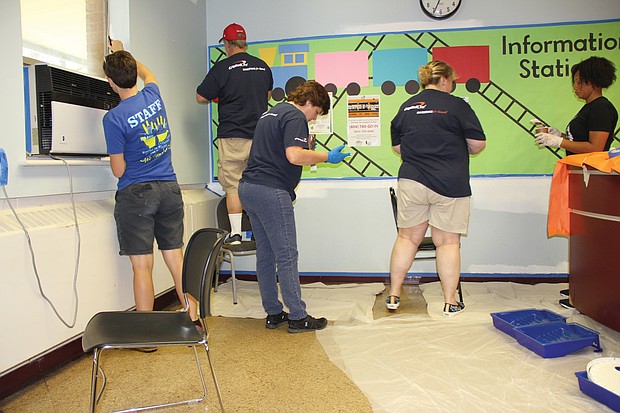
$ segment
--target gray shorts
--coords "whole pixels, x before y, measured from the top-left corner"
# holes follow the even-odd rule
[[[252,139],[238,138],[218,138],[218,179],[225,193],[229,193],[236,194],[239,182],[243,172],[246,168],[252,143]]]
[[[418,182],[413,180],[399,178],[398,183],[398,190],[397,194],[398,204],[398,228],[409,228],[428,221],[431,226],[447,232],[467,235],[470,211],[470,197],[464,197],[454,198],[446,197],[435,192]]]
[[[116,202],[114,212],[120,249],[119,255],[145,255],[153,253],[153,242],[156,238],[159,250],[171,250],[181,248],[183,244],[183,231],[184,206],[180,187],[176,181],[152,181],[134,184],[116,192],[115,198]]]

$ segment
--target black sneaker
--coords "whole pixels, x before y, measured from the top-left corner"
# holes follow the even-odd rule
[[[266,322],[265,324],[266,328],[271,329],[275,329],[277,328],[284,323],[288,322],[289,321],[288,317],[288,313],[287,313],[283,311],[281,313],[274,315],[268,315],[266,318]]]
[[[228,236],[224,243],[226,244],[233,245],[240,245],[242,240],[242,238],[240,234],[232,234]]]
[[[562,289],[564,290],[560,290],[560,295],[564,297],[569,297],[569,289]]]
[[[569,309],[574,309],[574,307],[570,302],[568,298],[564,299],[559,300],[559,304],[564,308]]]
[[[464,312],[465,307],[464,303],[460,302],[457,301],[457,304],[453,304],[447,303],[444,304],[443,312],[444,316],[449,317],[451,317],[461,313],[463,310]]]
[[[296,320],[288,320],[288,333],[299,333],[324,329],[327,325],[327,320],[322,317],[318,319],[308,315],[304,319]]]

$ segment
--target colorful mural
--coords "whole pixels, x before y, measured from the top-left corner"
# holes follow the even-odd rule
[[[396,176],[401,160],[392,150],[389,132],[390,122],[402,102],[420,91],[417,75],[417,68],[433,59],[444,60],[453,66],[459,76],[453,94],[467,100],[480,119],[488,139],[486,151],[471,159],[471,175],[513,175],[550,174],[557,160],[564,156],[564,151],[556,148],[538,148],[534,143],[534,127],[529,121],[535,118],[563,130],[584,103],[573,95],[570,71],[572,65],[591,56],[601,56],[620,63],[620,20],[593,23],[489,28],[341,36],[255,43],[250,44],[248,51],[264,59],[272,68],[274,75],[273,105],[285,99],[286,93],[307,79],[315,79],[333,93],[333,133],[317,136],[318,150],[328,150],[347,142],[347,97],[357,95],[378,95],[381,114],[381,144],[377,146],[358,146],[348,149],[353,155],[341,166],[304,170],[303,178],[367,178]],[[603,93],[620,110],[620,86],[617,82]],[[222,46],[214,46],[209,49],[211,64],[225,57]],[[213,104],[212,136],[217,136],[217,105]],[[617,129],[615,146],[620,146]],[[217,149],[217,138],[212,145]]]

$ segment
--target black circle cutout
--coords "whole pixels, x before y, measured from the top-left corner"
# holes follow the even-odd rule
[[[285,89],[287,95],[291,93],[293,90],[306,81],[307,80],[302,77],[298,76],[293,76],[295,77],[292,77],[286,82]]]
[[[358,96],[361,90],[360,86],[357,83],[353,82],[351,83],[349,83],[346,88],[347,92],[347,94],[351,96]]]
[[[332,83],[329,83],[324,86],[327,92],[332,94],[335,95],[337,94],[337,87],[336,85]]]
[[[284,100],[285,94],[284,90],[282,88],[278,87],[272,90],[272,99],[279,102],[280,101]]]
[[[396,88],[394,82],[390,81],[385,81],[381,86],[381,90],[383,94],[387,95],[391,95],[395,92]]]
[[[405,90],[408,94],[413,95],[417,94],[420,89],[420,87],[419,83],[415,80],[409,80],[405,85]]]
[[[479,91],[480,89],[481,84],[479,80],[475,78],[472,78],[466,81],[466,88],[468,92],[474,93]]]

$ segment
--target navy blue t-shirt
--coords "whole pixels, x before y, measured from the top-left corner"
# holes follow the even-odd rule
[[[472,195],[469,180],[469,156],[466,139],[486,140],[481,124],[471,107],[461,98],[433,89],[427,89],[407,100],[400,108],[391,125],[392,146],[400,145],[402,163],[397,177],[417,181],[441,195],[449,197],[464,197]]]
[[[261,115],[268,109],[268,93],[273,87],[273,81],[271,69],[264,61],[245,52],[241,52],[233,55],[215,64],[207,74],[203,81],[197,88],[197,93],[206,99],[211,100],[218,99],[218,119],[219,125],[217,131],[218,138],[241,138],[252,139],[257,121]]]
[[[600,131],[609,132],[609,136],[606,142],[603,151],[609,150],[614,137],[615,128],[618,120],[618,112],[610,101],[606,98],[602,96],[592,101],[585,104],[570,122],[567,128],[566,134],[568,139],[578,142],[585,142],[589,141],[589,133],[592,131]],[[567,156],[574,153],[566,151]]]
[[[291,104],[283,102],[278,104],[262,115],[257,124],[247,166],[242,176],[241,181],[288,191],[294,201],[296,197],[295,190],[301,178],[302,166],[291,164],[286,157],[286,148],[293,146],[298,146],[309,150],[308,138],[309,134],[308,123],[304,113]]]

